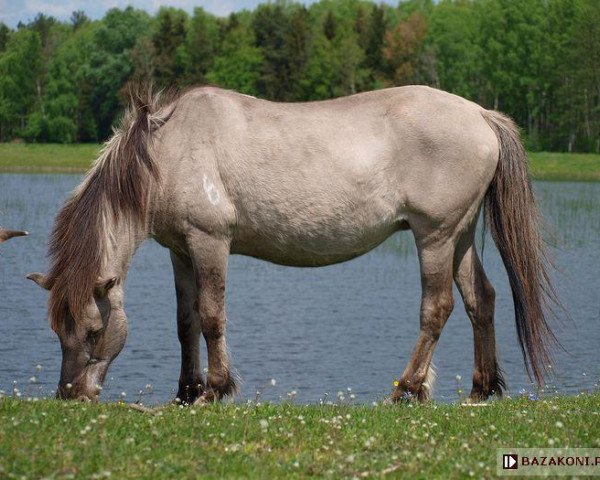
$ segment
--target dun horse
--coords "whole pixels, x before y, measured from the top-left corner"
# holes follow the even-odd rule
[[[452,282],[457,284],[474,331],[474,368],[471,398],[481,400],[506,388],[496,357],[494,326],[494,290],[484,272],[474,245],[475,223],[484,202],[488,226],[504,262],[512,290],[519,341],[530,373],[542,383],[552,336],[544,315],[545,302],[553,296],[538,226],[538,214],[528,175],[526,156],[514,123],[507,117],[451,94],[421,86],[410,86],[359,94],[328,101],[290,104],[275,103],[212,87],[198,88],[162,103],[149,93],[134,94],[131,108],[87,176],[58,214],[50,240],[50,272],[28,276],[49,291],[49,319],[63,346],[62,368],[57,394],[60,398],[96,399],[110,364],[123,348],[127,333],[123,288],[131,259],[140,243],[150,236],[171,251],[177,299],[177,329],[182,351],[178,397],[185,402],[217,400],[236,390],[226,346],[225,286],[229,254],[242,254],[289,266],[316,267],[342,262],[368,252],[398,230],[410,230],[415,238],[420,264],[422,291],[419,334],[412,356],[391,396],[394,401],[412,397],[424,401],[430,396],[431,360],[437,341],[454,306]],[[209,372],[203,379],[199,356],[201,334],[206,342]]]

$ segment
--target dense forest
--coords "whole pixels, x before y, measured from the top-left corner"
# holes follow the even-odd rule
[[[96,142],[106,139],[126,102],[126,84],[133,79],[151,79],[156,87],[213,84],[272,100],[295,101],[324,99],[379,88],[409,84],[425,84],[441,88],[510,114],[524,130],[530,149],[598,152],[600,148],[600,3],[594,0],[408,0],[396,7],[359,0],[322,0],[309,6],[281,1],[260,5],[253,11],[243,11],[220,19],[197,7],[192,14],[173,8],[161,8],[154,16],[133,8],[109,10],[101,20],[91,21],[82,10],[74,12],[69,22],[61,22],[40,12],[34,20],[11,29],[0,22],[0,141],[19,139],[38,142]]]

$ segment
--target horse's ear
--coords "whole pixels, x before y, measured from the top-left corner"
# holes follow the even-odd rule
[[[52,281],[46,276],[44,274],[35,272],[36,273],[31,273],[26,276],[26,278],[31,280],[33,281],[41,287],[49,291],[52,287],[54,282]]]
[[[114,287],[117,282],[117,277],[112,277],[112,278],[101,280],[97,283],[94,292],[97,297],[102,298],[106,297],[111,289]]]
[[[3,242],[8,240],[11,238],[18,236],[24,236],[28,235],[28,232],[24,231],[18,231],[6,230],[2,228],[0,228],[0,243],[4,243]]]

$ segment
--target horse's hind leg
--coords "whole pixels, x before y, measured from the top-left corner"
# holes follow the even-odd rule
[[[185,259],[171,252],[171,257],[174,273],[177,302],[177,328],[178,336],[181,347],[181,367],[177,397],[180,401],[190,404],[194,402],[204,391],[200,365],[199,344],[201,332],[201,321],[197,311],[194,307],[197,301],[197,291],[192,264],[189,259]]]
[[[228,240],[214,237],[198,230],[187,238],[189,253],[192,260],[198,292],[196,304],[201,322],[201,329],[207,345],[208,371],[206,382],[206,391],[199,399],[203,401],[219,400],[226,395],[233,394],[236,389],[235,383],[230,369],[225,337],[226,318],[225,313],[225,290],[229,244]]]
[[[475,362],[473,378],[473,385],[470,397],[474,402],[484,400],[494,393],[501,397],[505,383],[497,363],[496,354],[494,324],[494,313],[495,291],[486,276],[477,254],[474,242],[474,225],[463,236],[458,243],[454,260],[454,279],[463,299],[466,310],[473,327],[474,339],[474,358]]]
[[[427,241],[427,235],[422,236],[413,228],[418,249],[421,270],[422,292],[420,315],[420,333],[411,358],[391,396],[391,401],[399,401],[409,398],[416,398],[422,401],[427,400],[431,393],[427,380],[430,373],[431,361],[434,350],[442,330],[452,311],[454,303],[452,291],[452,268],[454,249],[454,242],[450,237],[442,240]]]

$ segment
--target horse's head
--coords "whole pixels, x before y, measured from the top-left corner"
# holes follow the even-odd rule
[[[53,318],[51,324],[60,341],[62,352],[62,362],[60,379],[57,391],[57,398],[66,399],[78,399],[84,401],[97,401],[105,377],[110,364],[123,348],[127,334],[127,321],[123,307],[123,289],[116,277],[98,281],[91,298],[76,321],[66,308],[63,318]],[[31,273],[27,277],[54,294],[55,283],[45,275],[38,273]]]

